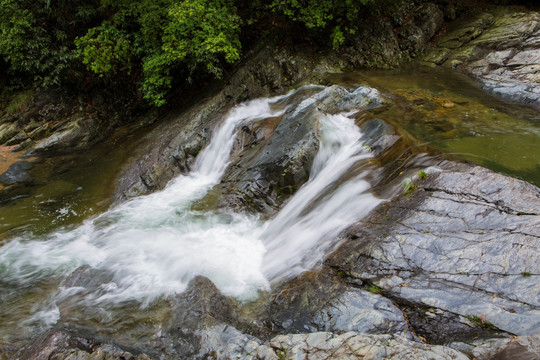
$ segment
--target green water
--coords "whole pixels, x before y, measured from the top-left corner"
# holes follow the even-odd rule
[[[0,246],[5,239],[29,230],[36,234],[48,232],[59,227],[80,224],[84,219],[104,211],[109,207],[111,201],[110,197],[114,188],[114,183],[119,170],[129,155],[132,148],[132,143],[129,138],[124,138],[122,142],[117,142],[112,139],[99,145],[90,150],[67,155],[42,157],[33,163],[33,168],[29,171],[34,179],[33,184],[3,192],[0,204]]]
[[[390,98],[391,102],[378,109],[372,110],[370,116],[381,118],[402,129],[416,143],[428,143],[441,149],[457,160],[467,160],[491,169],[497,172],[524,180],[540,186],[540,112],[527,107],[507,103],[483,91],[468,77],[455,71],[443,68],[434,68],[416,65],[389,71],[372,71],[330,75],[330,81],[347,86],[369,85],[378,89]]]

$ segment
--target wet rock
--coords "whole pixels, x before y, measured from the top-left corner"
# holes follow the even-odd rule
[[[216,326],[224,330],[228,327],[238,324],[238,316],[235,312],[236,308],[231,300],[220,293],[213,283],[205,277],[199,276],[191,281],[187,290],[183,293],[170,300],[173,313],[167,330],[163,337],[172,354],[181,358],[192,357],[197,358],[197,354],[204,350],[200,342],[209,341],[217,337]],[[217,347],[224,344],[217,342]]]
[[[533,335],[539,327],[540,308],[537,284],[540,269],[535,257],[540,237],[540,189],[522,181],[505,177],[482,168],[463,164],[442,163],[443,172],[429,174],[427,180],[419,183],[414,191],[391,202],[350,230],[351,240],[331,258],[330,263],[351,278],[377,285],[385,295],[400,303],[415,306],[421,317],[409,316],[413,327],[423,336],[432,336],[437,333],[446,335],[446,341],[467,334],[466,327],[473,333],[481,330],[496,333],[500,330],[519,335]],[[422,333],[422,318],[438,317],[437,312],[451,316],[456,330],[447,329],[445,322],[439,322],[439,329],[429,326],[430,334]]]
[[[444,19],[444,15],[438,6],[432,3],[424,3],[415,9],[409,22],[404,25],[399,31],[399,35],[401,39],[400,46],[402,50],[407,51],[412,55],[417,54],[423,50],[428,42],[442,26]]]
[[[381,155],[386,151],[390,149],[401,138],[396,133],[391,125],[380,119],[371,119],[360,124],[360,128],[362,132],[362,141],[370,150],[375,158]]]
[[[388,299],[378,294],[372,293],[357,287],[352,287],[330,276],[330,269],[324,269],[320,272],[304,274],[274,290],[274,295],[265,313],[269,314],[267,322],[273,323],[273,328],[278,329],[283,333],[295,333],[325,331],[340,332],[355,331],[361,333],[397,333],[408,329],[403,313]]]
[[[280,122],[276,125],[258,126],[252,130],[252,141],[230,164],[222,178],[221,183],[209,196],[222,198],[220,206],[241,209],[249,209],[268,214],[274,214],[282,202],[308,180],[312,164],[319,146],[319,119],[324,116],[355,110],[361,110],[368,106],[376,106],[382,100],[375,89],[364,87],[351,91],[339,86],[331,86],[311,96],[297,98],[280,119],[266,119],[271,123]],[[240,134],[245,137],[246,130]]]
[[[0,125],[0,144],[4,144],[5,143],[16,135],[19,131],[17,124],[9,122]]]
[[[50,330],[42,335],[34,342],[30,345],[20,350],[17,355],[17,359],[24,360],[62,360],[66,359],[73,360],[151,360],[152,358],[144,354],[134,354],[109,344],[101,344],[96,341],[73,335],[66,331],[58,330]]]
[[[435,48],[426,54],[423,60],[439,64],[461,68],[479,81],[485,89],[508,100],[527,104],[535,108],[540,109],[540,13],[536,12],[505,8],[479,14],[461,19],[452,24],[448,32],[438,42]]]
[[[463,354],[448,347],[430,345],[409,341],[398,336],[386,335],[371,335],[348,332],[340,335],[327,332],[277,336],[271,340],[271,345],[287,358],[332,359],[356,359],[360,358],[371,359],[434,359],[465,360],[469,358]]]
[[[65,125],[55,130],[53,134],[38,142],[34,147],[35,151],[40,152],[63,151],[69,150],[70,151],[87,148],[98,139],[103,138],[105,127],[100,123],[102,122],[99,118],[92,116],[87,116],[84,114],[77,114],[69,121],[65,122]],[[41,129],[41,133],[31,134],[37,137],[45,135],[45,129]]]
[[[7,171],[0,175],[0,183],[4,185],[25,184],[31,183],[33,180],[32,176],[27,172],[32,168],[32,164],[26,161],[17,161],[9,166]]]

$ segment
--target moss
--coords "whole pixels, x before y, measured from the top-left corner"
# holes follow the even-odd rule
[[[282,348],[276,350],[276,353],[279,359],[285,359],[287,358],[287,354],[288,350],[283,347],[280,347]]]
[[[382,292],[383,292],[381,288],[374,284],[371,284],[365,288],[368,291],[375,294],[382,294]]]
[[[476,325],[486,329],[494,330],[498,330],[498,328],[496,326],[482,318],[476,315],[470,315],[472,316],[467,316],[467,319]]]
[[[426,171],[422,170],[418,172],[417,175],[419,179],[425,179],[427,178],[427,174]]]
[[[524,277],[529,277],[533,275],[529,272],[523,272],[520,274]]]

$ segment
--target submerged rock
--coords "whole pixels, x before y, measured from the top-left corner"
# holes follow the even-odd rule
[[[32,176],[27,172],[32,168],[32,164],[26,161],[17,161],[9,166],[7,171],[0,175],[0,183],[4,185],[26,184],[32,182],[33,180]]]

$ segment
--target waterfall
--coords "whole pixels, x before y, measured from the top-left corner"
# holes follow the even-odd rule
[[[334,238],[346,227],[364,216],[380,202],[370,193],[365,171],[355,175],[348,174],[352,166],[371,156],[362,146],[360,131],[346,114],[330,115],[320,114],[320,150],[316,156],[310,178],[273,219],[265,222],[254,216],[241,213],[191,210],[191,205],[218,183],[226,168],[237,128],[247,122],[280,115],[292,106],[287,101],[294,93],[279,97],[254,100],[231,109],[213,135],[209,144],[198,157],[191,173],[177,177],[162,191],[128,201],[92,219],[75,229],[62,229],[40,238],[30,234],[12,240],[0,249],[0,269],[4,275],[0,287],[30,286],[50,277],[64,278],[83,264],[110,275],[108,280],[90,291],[81,286],[62,286],[45,307],[33,310],[33,317],[53,325],[59,316],[55,303],[69,297],[78,297],[81,306],[98,306],[105,302],[118,303],[135,300],[145,306],[160,298],[184,291],[190,280],[199,274],[210,278],[223,293],[244,300],[255,299],[261,290],[268,290],[272,282],[293,276],[320,263],[331,246],[335,245]],[[6,290],[3,296],[17,295]]]

